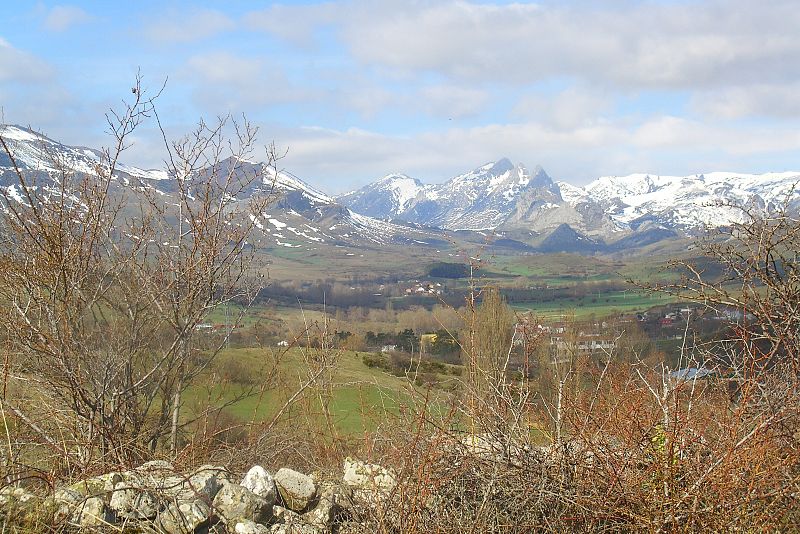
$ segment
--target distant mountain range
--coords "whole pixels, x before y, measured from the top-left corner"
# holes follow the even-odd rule
[[[516,165],[504,158],[453,178],[441,184],[427,185],[405,175],[391,174],[354,192],[337,197],[338,201],[355,210],[377,218],[396,219],[454,230],[483,230],[548,232],[566,224],[580,233],[597,238],[613,240],[643,229],[657,227],[667,230],[692,233],[731,223],[738,216],[737,211],[721,207],[719,203],[737,203],[767,208],[784,202],[791,193],[795,204],[800,197],[794,187],[800,180],[800,172],[770,173],[759,175],[718,172],[679,177],[642,174],[602,177],[582,188],[562,182],[554,182],[540,166],[529,172],[521,163]]]
[[[717,172],[678,177],[643,174],[602,177],[582,188],[553,180],[540,166],[530,170],[503,157],[440,184],[425,184],[404,174],[390,174],[354,192],[332,198],[287,172],[277,173],[262,163],[235,161],[243,172],[261,171],[266,178],[257,188],[275,187],[281,198],[258,221],[269,246],[304,249],[363,247],[374,248],[397,245],[438,247],[458,239],[483,243],[491,231],[493,246],[524,252],[553,252],[606,253],[632,251],[665,240],[697,235],[711,227],[729,224],[740,214],[720,203],[748,204],[767,209],[789,200],[793,208],[800,208],[800,193],[794,188],[800,181],[800,172],[769,173],[759,175]],[[101,160],[101,152],[92,148],[67,146],[25,128],[5,124],[0,130],[21,169],[42,177],[52,176],[58,165],[78,173],[93,173]],[[168,196],[174,187],[170,174],[162,170],[150,170],[119,164],[118,177],[123,181],[135,180]],[[9,158],[0,150],[0,184],[14,197],[14,177]]]
[[[250,174],[258,172],[263,176],[263,182],[253,186],[247,194],[268,190],[276,194],[277,199],[256,223],[262,234],[260,241],[267,246],[303,249],[307,250],[322,247],[377,247],[393,245],[423,244],[433,246],[441,243],[440,233],[368,217],[355,212],[287,172],[278,172],[264,163],[238,161],[222,161],[219,166],[236,165],[239,172]],[[62,170],[70,172],[93,174],[101,163],[102,153],[98,150],[82,147],[67,146],[23,127],[2,124],[0,134],[10,147],[16,163],[23,172],[36,178],[46,187],[46,180]],[[135,182],[163,194],[166,204],[175,187],[172,177],[163,170],[147,170],[118,163],[116,174],[121,183]],[[0,149],[0,186],[22,202],[15,185],[17,179],[7,155]]]

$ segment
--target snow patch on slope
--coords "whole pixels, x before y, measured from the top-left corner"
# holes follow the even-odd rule
[[[713,172],[686,176],[672,176],[645,174],[601,177],[587,186],[585,190],[588,195],[605,205],[614,219],[621,223],[630,224],[643,217],[654,216],[667,224],[679,227],[716,226],[742,221],[741,213],[734,209],[720,205],[726,203],[764,207],[782,204],[800,179],[800,173],[790,172],[757,174],[743,174],[727,172]]]

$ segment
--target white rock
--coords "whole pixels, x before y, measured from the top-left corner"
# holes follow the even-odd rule
[[[275,522],[282,523],[291,523],[299,521],[301,516],[298,513],[281,506],[276,505],[272,507],[273,518]]]
[[[297,523],[293,523],[291,524],[280,524],[272,525],[270,532],[273,534],[322,534],[324,530],[312,525]]]
[[[78,525],[83,528],[98,527],[108,525],[109,519],[105,501],[99,497],[88,497],[75,507],[72,515],[71,522]]]
[[[112,472],[76,482],[69,487],[86,497],[100,497],[106,500],[108,499],[116,484],[123,480],[123,476],[120,473]]]
[[[188,476],[173,470],[168,462],[160,461],[154,461],[143,465],[125,474],[124,481],[132,487],[146,489],[159,498],[176,501],[192,501],[200,499],[211,502],[219,490],[226,484],[231,482],[230,474],[226,468],[212,465],[205,465],[198,468]]]
[[[10,486],[7,486],[0,489],[0,506],[5,506],[17,504],[22,504],[26,503],[35,497],[33,494],[22,488]]]
[[[192,498],[204,497],[211,501],[223,486],[231,482],[231,476],[226,468],[212,465],[203,465],[194,471],[193,473],[183,485],[178,498],[190,500]]]
[[[237,523],[234,528],[234,532],[237,534],[270,534],[271,531],[269,527],[248,520],[244,520]]]
[[[264,498],[271,506],[277,501],[277,488],[272,475],[259,465],[255,465],[250,469],[241,482],[241,486],[245,487],[257,495]]]
[[[179,499],[186,483],[188,478],[177,472],[169,462],[161,460],[151,461],[123,474],[123,481],[132,487],[150,490],[155,495],[161,498],[168,498],[174,500]],[[193,500],[193,494],[188,494],[183,500],[189,501]]]
[[[369,531],[367,525],[361,523],[355,522],[348,522],[338,525],[337,534],[362,534]]]
[[[73,489],[69,488],[58,488],[54,493],[54,499],[59,502],[68,502],[73,504],[77,504],[83,500],[83,496],[77,491]]]
[[[141,472],[167,471],[171,472],[175,472],[174,466],[170,462],[163,460],[155,460],[146,462],[135,469],[136,471]]]
[[[195,532],[196,529],[208,520],[211,515],[211,509],[207,504],[199,500],[193,501],[173,502],[165,509],[159,513],[156,524],[161,530],[167,534],[186,534]]]
[[[118,518],[127,519],[152,519],[156,517],[158,510],[158,503],[151,493],[146,489],[132,487],[127,483],[121,482],[116,484],[110,500],[109,506]]]
[[[277,488],[286,507],[292,510],[300,512],[306,509],[316,496],[316,486],[312,478],[306,475],[287,468],[282,468],[275,474],[274,478]]]
[[[348,458],[344,462],[344,469],[343,482],[348,486],[361,489],[376,489],[390,491],[397,485],[396,478],[393,472],[376,464],[370,464]]]
[[[322,483],[319,492],[319,498],[315,507],[310,511],[303,515],[303,519],[307,522],[316,526],[325,527],[330,527],[333,523],[337,514],[342,510],[342,504],[348,500],[344,496],[344,491],[338,486],[328,483]]]
[[[55,523],[59,524],[69,519],[73,513],[76,506],[83,501],[84,497],[78,492],[69,488],[59,488],[54,493],[52,498],[53,506],[53,518]]]
[[[236,484],[226,484],[217,494],[213,502],[213,506],[218,515],[223,518],[228,525],[232,525],[243,520],[248,520],[261,523],[268,521],[272,514],[272,506],[264,498],[257,495],[248,489]]]

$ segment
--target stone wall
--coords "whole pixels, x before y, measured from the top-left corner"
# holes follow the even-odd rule
[[[322,479],[286,468],[271,473],[256,464],[240,479],[222,466],[204,465],[190,472],[180,472],[166,461],[151,461],[129,471],[108,473],[58,488],[52,494],[42,495],[14,485],[0,489],[0,513],[5,523],[13,523],[15,518],[36,516],[39,525],[48,525],[54,530],[148,532],[175,534],[195,533],[278,534],[313,534],[358,532],[363,530],[359,521],[387,502],[397,482],[394,473],[377,465],[346,459],[342,476],[336,479]]]

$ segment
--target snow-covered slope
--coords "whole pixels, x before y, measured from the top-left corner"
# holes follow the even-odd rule
[[[381,218],[394,218],[407,209],[424,188],[421,182],[404,174],[390,174],[381,179],[376,181],[361,189],[340,196],[336,199],[361,214]]]
[[[553,182],[539,166],[531,174],[521,165],[515,165],[505,158],[456,177],[442,184],[421,186],[415,181],[414,197],[402,204],[390,203],[393,209],[385,209],[384,198],[390,195],[389,188],[381,186],[385,179],[339,199],[350,206],[351,199],[367,200],[373,208],[372,215],[383,218],[391,217],[449,229],[492,229],[504,231],[523,230],[546,234],[566,224],[582,233],[608,241],[615,241],[633,233],[659,228],[693,233],[741,219],[741,212],[719,204],[752,205],[765,208],[783,204],[790,194],[795,205],[800,205],[800,191],[794,187],[800,182],[799,172],[769,173],[760,175],[720,172],[683,176],[662,176],[646,174],[602,177],[585,187],[577,187],[564,182]]]
[[[742,212],[719,205],[726,203],[755,206],[763,209],[783,204],[786,200],[797,199],[800,192],[793,188],[800,180],[800,172],[769,173],[757,175],[726,172],[713,172],[686,176],[664,176],[645,174],[602,177],[586,186],[584,190],[589,197],[603,206],[604,210],[619,224],[635,228],[645,221],[653,221],[668,227],[686,230],[691,230],[724,225],[740,219]]]
[[[419,202],[408,212],[415,216],[414,220],[454,230],[459,229],[479,230],[496,228],[502,225],[514,210],[518,200],[530,192],[538,203],[537,209],[561,201],[560,193],[544,170],[537,166],[532,174],[521,164],[515,165],[505,157],[496,162],[486,164],[470,172],[457,176],[439,186],[429,186],[425,191],[425,203]]]
[[[522,241],[518,245],[551,250],[612,251],[638,247],[680,234],[695,233],[736,220],[742,214],[719,203],[743,204],[767,208],[782,204],[789,198],[792,208],[800,209],[800,172],[767,173],[759,175],[724,172],[679,176],[640,174],[601,177],[583,188],[552,180],[540,166],[531,171],[504,158],[459,175],[443,183],[426,185],[404,174],[391,174],[355,192],[333,198],[286,171],[279,172],[264,164],[231,159],[219,163],[240,172],[261,175],[264,179],[243,193],[243,197],[271,192],[276,198],[269,211],[257,217],[268,246],[304,249],[329,246],[347,250],[351,247],[392,245],[437,245],[452,237],[447,231],[468,230],[480,238],[480,232],[491,229],[501,239]],[[62,170],[92,174],[106,163],[101,151],[92,148],[67,146],[21,126],[0,125],[0,133],[18,166],[26,173],[47,179]],[[117,174],[123,184],[132,179],[165,195],[174,194],[175,180],[167,171],[117,164]],[[0,149],[0,187],[4,187],[12,199],[18,196],[11,159]]]
[[[252,176],[261,175],[262,180],[251,185],[242,195],[242,201],[252,194],[271,194],[275,199],[268,212],[256,216],[256,224],[263,234],[261,242],[266,246],[306,249],[328,246],[340,248],[389,245],[394,243],[423,245],[437,241],[438,236],[422,229],[408,228],[359,214],[339,204],[335,200],[290,173],[276,170],[266,164],[229,158],[218,163],[214,170],[204,169],[200,173],[225,173],[232,171]],[[35,174],[44,186],[48,177],[57,177],[62,171],[94,175],[106,163],[101,151],[91,148],[67,146],[28,129],[17,126],[0,125],[0,135],[6,143],[13,157],[13,162],[26,174]],[[175,182],[167,171],[159,170],[146,170],[123,164],[117,164],[117,175],[125,185],[133,178],[140,184],[153,188],[165,196],[165,203],[175,190]],[[0,149],[0,187],[4,187],[12,199],[19,197],[11,159]]]
[[[381,218],[394,218],[450,230],[523,230],[538,234],[553,231],[565,223],[583,233],[604,236],[613,234],[619,230],[616,225],[581,188],[554,183],[544,170],[537,166],[531,173],[523,164],[514,164],[505,157],[455,177],[441,184],[423,186],[415,181],[415,186],[403,204],[385,201],[393,195],[392,182],[385,178],[358,191],[339,198],[341,202],[362,212],[366,203],[372,208],[371,215]]]
[[[531,173],[522,164],[516,165],[504,158],[494,162],[488,163],[472,171],[457,176],[444,183],[424,186],[418,181],[402,175],[390,175],[355,192],[339,197],[339,201],[357,210],[381,218],[398,218],[411,222],[454,230],[476,230],[493,229],[502,225],[516,211],[519,198],[527,199],[530,209],[547,209],[562,202],[558,188],[539,166]]]
[[[29,129],[13,125],[0,125],[0,135],[7,143],[19,167],[26,170],[48,172],[56,172],[60,166],[69,171],[84,173],[95,173],[98,165],[107,165],[100,150],[83,147],[73,147],[64,145]],[[117,164],[118,172],[137,178],[149,181],[169,179],[169,175],[165,171],[153,169],[148,170],[122,164]],[[0,151],[0,167],[8,167],[10,163],[4,151]]]

